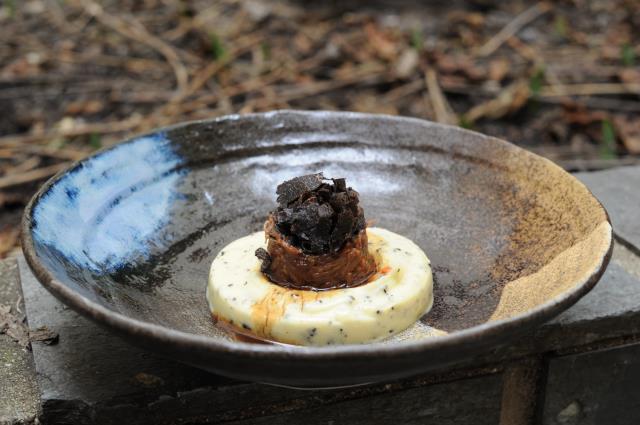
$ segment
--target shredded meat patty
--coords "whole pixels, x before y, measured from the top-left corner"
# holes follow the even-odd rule
[[[321,174],[313,174],[294,178],[279,185],[277,189],[278,199],[278,208],[269,215],[264,227],[267,240],[267,249],[257,249],[256,254],[262,261],[262,272],[273,282],[282,286],[304,289],[322,290],[357,286],[365,283],[376,271],[375,259],[369,254],[365,220],[363,211],[359,204],[359,197],[356,191],[347,187],[344,179],[327,179]]]

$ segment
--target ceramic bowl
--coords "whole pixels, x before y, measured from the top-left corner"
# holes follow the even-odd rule
[[[329,387],[387,380],[447,366],[514,340],[518,335],[565,310],[593,287],[609,261],[613,236],[606,211],[583,184],[549,161],[506,142],[463,129],[410,118],[340,112],[278,112],[226,117],[177,125],[131,139],[84,159],[43,185],[26,210],[23,223],[23,248],[29,264],[42,284],[64,303],[133,343],[160,354],[213,372],[241,379],[304,387]],[[435,307],[413,328],[387,341],[360,345],[317,347],[258,344],[237,341],[213,325],[204,295],[211,261],[224,245],[261,228],[268,212],[275,207],[275,186],[293,176],[322,171],[328,176],[344,177],[359,193],[368,221],[414,240],[431,258],[435,279]]]

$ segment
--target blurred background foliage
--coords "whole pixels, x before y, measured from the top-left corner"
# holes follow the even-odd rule
[[[482,0],[468,1],[378,1],[138,0],[103,1],[79,0],[5,0],[0,3],[0,207],[0,257],[10,254],[18,242],[17,224],[24,205],[43,180],[97,149],[158,126],[234,113],[248,113],[282,108],[345,110],[413,116],[464,127],[506,139],[552,159],[569,170],[595,169],[640,162],[640,5],[637,0],[568,0],[551,2]]]

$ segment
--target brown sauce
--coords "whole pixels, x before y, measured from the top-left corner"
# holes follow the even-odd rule
[[[215,326],[222,331],[232,339],[239,342],[259,344],[283,345],[287,346],[292,345],[268,339],[257,335],[250,330],[230,323],[227,321],[219,318],[214,314],[211,315]]]

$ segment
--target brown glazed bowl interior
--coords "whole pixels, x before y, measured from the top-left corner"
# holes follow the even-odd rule
[[[227,117],[179,125],[136,137],[81,161],[45,184],[26,209],[23,224],[23,244],[27,261],[43,285],[66,304],[132,342],[160,354],[227,376],[282,385],[328,387],[386,380],[438,368],[481,353],[562,312],[592,288],[608,263],[612,241],[611,227],[604,208],[580,182],[549,161],[503,141],[466,130],[416,119],[351,113],[278,111],[270,113]],[[344,177],[358,191],[368,220],[412,239],[430,256],[435,278],[435,306],[416,326],[392,339],[374,344],[316,347],[253,344],[234,340],[212,325],[204,294],[210,262],[225,244],[260,229],[269,211],[275,206],[275,186],[289,177],[321,171],[331,177]]]

